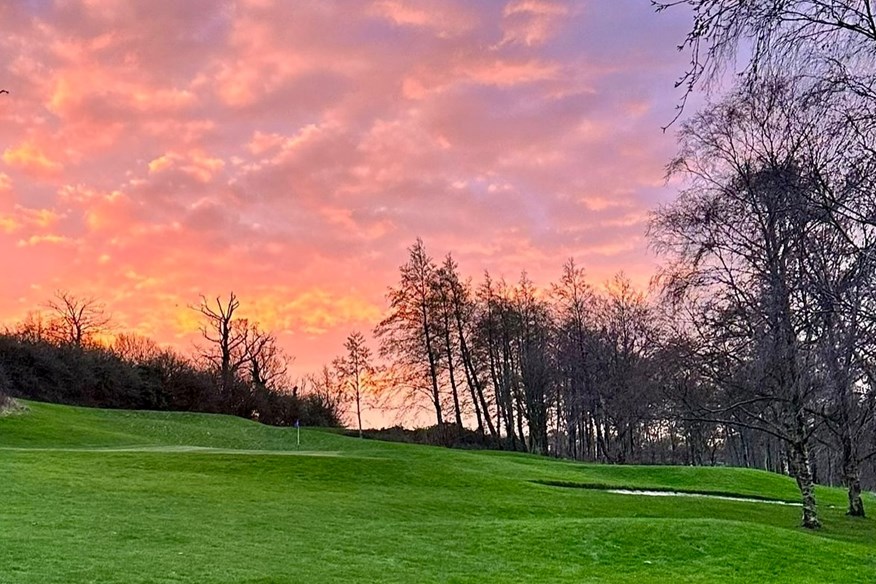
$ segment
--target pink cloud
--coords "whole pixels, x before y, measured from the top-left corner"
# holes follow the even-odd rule
[[[441,37],[452,37],[467,33],[476,25],[476,15],[460,5],[449,2],[421,2],[417,4],[398,0],[378,0],[372,4],[372,13],[386,19],[396,25],[425,29],[434,33]]]
[[[528,46],[544,44],[551,36],[561,24],[563,19],[569,15],[570,9],[569,4],[565,3],[540,0],[514,0],[506,5],[503,12],[503,23],[504,35],[501,43],[521,43]]]
[[[188,350],[198,334],[191,305],[203,294],[239,293],[248,315],[277,330],[303,372],[335,355],[349,329],[370,330],[385,308],[384,294],[414,237],[422,236],[435,257],[452,250],[465,272],[476,276],[486,269],[514,280],[524,268],[542,285],[556,277],[565,258],[575,255],[599,283],[621,267],[644,283],[654,266],[643,236],[648,208],[670,195],[662,185],[662,169],[675,146],[659,129],[671,118],[676,98],[671,85],[685,64],[673,47],[685,23],[654,16],[646,6],[524,0],[490,3],[447,1],[346,3],[245,1],[132,3],[113,0],[71,1],[59,3],[4,3],[0,15],[9,33],[0,39],[3,85],[12,92],[0,100],[0,256],[16,278],[0,280],[0,321],[14,320],[49,297],[56,287],[103,298],[118,324]]]

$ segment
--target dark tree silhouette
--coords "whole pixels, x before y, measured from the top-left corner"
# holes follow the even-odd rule
[[[53,334],[58,342],[67,343],[80,347],[93,339],[94,335],[104,331],[110,321],[110,317],[105,313],[105,306],[92,297],[78,297],[65,290],[60,290],[55,293],[54,299],[48,302],[46,306],[50,309],[52,316],[49,326]]]
[[[863,514],[857,471],[861,460],[852,437],[862,433],[854,389],[865,382],[860,351],[873,343],[864,322],[872,317],[871,291],[874,283],[872,229],[846,211],[872,207],[871,160],[866,154],[856,158],[840,126],[831,125],[830,105],[801,90],[795,80],[775,78],[740,89],[729,98],[692,118],[681,129],[681,153],[670,169],[689,179],[690,185],[675,202],[657,212],[652,229],[657,246],[671,258],[663,274],[668,292],[694,299],[708,371],[722,393],[717,402],[700,402],[702,418],[757,429],[785,442],[789,467],[799,484],[804,503],[804,527],[818,527],[812,488],[811,446],[826,421],[842,444],[844,474],[850,497],[850,514]]]
[[[675,85],[685,89],[677,114],[681,114],[688,96],[698,87],[712,88],[728,66],[735,66],[739,57],[742,64],[741,78],[748,87],[773,75],[793,71],[806,78],[813,93],[832,93],[840,108],[844,109],[851,123],[873,127],[872,115],[876,107],[876,69],[873,65],[876,54],[876,19],[872,0],[696,0],[650,0],[657,12],[676,7],[687,7],[693,14],[693,24],[679,48],[690,55],[689,66]]]
[[[400,280],[397,287],[389,289],[390,314],[375,327],[375,336],[380,340],[380,354],[384,357],[395,358],[397,366],[394,371],[401,382],[398,386],[402,388],[408,401],[422,394],[430,399],[438,427],[444,426],[444,414],[440,378],[440,325],[436,310],[437,267],[427,253],[422,241],[418,239],[409,250],[409,259],[400,269]]]
[[[240,369],[248,362],[246,349],[248,328],[244,322],[234,316],[241,303],[232,291],[225,303],[220,296],[215,299],[215,304],[211,304],[203,295],[200,304],[192,308],[200,313],[205,318],[201,328],[201,334],[208,344],[202,351],[202,358],[211,365],[218,377],[221,401],[241,401],[235,396]]]

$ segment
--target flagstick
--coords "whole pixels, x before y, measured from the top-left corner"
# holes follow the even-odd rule
[[[297,421],[296,423],[297,441],[297,447],[300,451],[300,425]]]

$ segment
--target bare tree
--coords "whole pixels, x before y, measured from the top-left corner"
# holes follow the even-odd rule
[[[56,332],[50,319],[41,311],[29,311],[23,320],[12,329],[13,334],[22,339],[28,342],[37,343],[52,341]]]
[[[244,321],[242,327],[246,328],[243,345],[246,364],[250,382],[257,390],[280,390],[291,383],[288,378],[289,369],[292,359],[279,345],[275,335],[262,329],[258,323]]]
[[[462,428],[462,405],[460,399],[458,376],[458,365],[456,361],[457,351],[455,346],[452,323],[453,319],[452,293],[447,284],[447,277],[440,268],[434,283],[435,288],[434,292],[436,301],[436,330],[440,340],[438,344],[441,355],[441,362],[446,373],[449,381],[453,407],[454,418],[457,429]]]
[[[809,79],[814,90],[846,93],[863,98],[872,114],[876,99],[876,22],[872,0],[721,0],[652,0],[652,5],[659,11],[675,7],[686,7],[693,12],[693,24],[679,49],[689,51],[691,64],[676,84],[686,89],[681,108],[687,95],[699,85],[710,85],[728,65],[735,64],[737,56],[745,54],[744,80],[755,85],[759,79],[788,71],[795,71]],[[859,109],[863,102],[857,101],[855,109]]]
[[[710,324],[705,345],[710,350],[712,379],[724,389],[724,403],[699,405],[704,418],[750,427],[780,438],[787,446],[789,466],[803,497],[803,527],[814,528],[820,526],[812,486],[810,446],[818,421],[813,414],[817,404],[816,363],[813,352],[820,330],[814,326],[809,275],[805,265],[808,238],[823,221],[810,196],[817,187],[807,150],[818,113],[795,102],[794,86],[779,79],[740,93],[682,126],[682,152],[670,169],[687,177],[691,185],[674,203],[658,211],[651,229],[660,250],[669,254],[673,261],[664,273],[669,291],[700,294],[700,320]]]
[[[630,280],[620,272],[606,285],[606,292],[596,300],[594,312],[596,342],[591,359],[592,366],[598,373],[593,384],[598,415],[597,445],[602,451],[604,460],[623,463],[635,458],[640,447],[640,438],[644,434],[656,408],[650,366],[650,353],[655,347],[651,310],[643,294],[634,288]]]
[[[396,365],[396,372],[408,380],[406,398],[415,400],[421,395],[425,395],[431,402],[438,427],[444,427],[444,408],[440,386],[440,344],[439,324],[436,314],[436,300],[435,296],[437,268],[426,252],[422,240],[418,238],[414,245],[409,249],[409,261],[400,267],[400,279],[398,287],[389,289],[390,313],[375,327],[375,335],[380,341],[380,354],[384,357],[394,357]]]
[[[345,400],[345,394],[342,381],[338,378],[337,371],[327,366],[323,366],[321,370],[316,374],[312,374],[305,377],[295,389],[294,395],[306,394],[315,396],[332,411],[337,412],[342,411],[342,406]]]
[[[470,280],[463,281],[460,277],[458,266],[449,253],[439,271],[439,277],[442,298],[448,303],[444,330],[446,335],[445,346],[447,351],[458,350],[459,356],[475,415],[477,432],[483,435],[485,423],[491,437],[496,440],[498,436],[486,398],[486,378],[482,355],[477,350],[473,339],[477,307],[472,295]]]
[[[477,292],[478,309],[474,337],[476,351],[485,357],[488,367],[490,383],[493,389],[497,435],[504,431],[505,447],[516,450],[525,443],[521,417],[515,403],[515,397],[519,395],[516,356],[513,350],[513,338],[516,319],[511,299],[511,293],[503,280],[497,281],[493,280],[489,273],[485,272],[484,279]]]
[[[145,364],[158,358],[162,351],[156,342],[150,338],[134,333],[120,333],[114,340],[112,347],[112,351],[122,359],[131,363],[138,364]]]
[[[552,334],[554,326],[547,303],[538,296],[534,284],[524,272],[515,290],[513,305],[517,316],[516,337],[514,342],[519,370],[519,382],[521,402],[520,413],[527,420],[528,448],[531,453],[548,454],[548,440],[549,396],[552,392],[554,377]]]
[[[818,209],[824,224],[811,228],[818,232],[800,261],[810,278],[811,305],[817,308],[809,326],[817,338],[810,339],[818,348],[814,366],[824,391],[817,410],[827,430],[827,442],[840,453],[843,480],[849,491],[849,515],[865,515],[860,495],[860,463],[874,454],[862,450],[860,437],[874,417],[865,388],[867,354],[872,343],[868,301],[872,282],[874,210],[873,162],[876,158],[876,24],[872,0],[791,0],[781,1],[697,0],[651,1],[658,11],[682,5],[692,10],[694,22],[681,48],[690,51],[691,64],[678,83],[686,89],[680,108],[697,85],[708,87],[737,56],[743,55],[743,90],[756,94],[763,81],[795,70],[797,101],[810,101],[820,115],[798,118],[796,125],[784,124],[784,129],[797,133],[798,159],[809,157],[810,202]],[[805,111],[798,103],[791,111]]]
[[[376,369],[371,361],[371,352],[366,343],[364,336],[361,332],[355,331],[348,336],[344,345],[346,353],[334,361],[334,367],[340,382],[354,403],[359,437],[363,438],[362,427],[362,409],[366,394],[374,389]]]
[[[868,358],[876,336],[876,316],[873,296],[876,291],[876,229],[867,222],[862,224],[843,210],[852,207],[864,209],[875,196],[869,179],[862,182],[856,176],[871,176],[876,170],[876,159],[857,160],[851,177],[847,168],[820,168],[818,186],[813,195],[813,201],[824,220],[822,225],[814,226],[806,240],[809,244],[804,260],[814,307],[813,324],[820,332],[818,339],[818,354],[824,391],[820,412],[828,432],[828,440],[840,455],[843,482],[848,490],[849,502],[848,515],[865,516],[864,506],[861,498],[860,463],[875,454],[863,443],[862,436],[873,421],[873,408],[864,389],[867,385]]]
[[[218,377],[221,400],[236,401],[234,395],[241,367],[248,362],[247,348],[248,324],[233,316],[241,304],[232,291],[226,302],[217,296],[213,304],[203,295],[199,305],[192,307],[204,317],[204,322],[200,329],[202,336],[209,344],[201,350],[201,357],[211,365]]]
[[[92,340],[95,334],[105,330],[111,319],[106,313],[104,304],[91,297],[78,297],[65,290],[60,290],[55,293],[54,298],[48,302],[46,306],[52,313],[51,326],[54,330],[54,334],[59,342],[71,344],[80,347]]]
[[[558,441],[562,426],[565,433],[566,444],[562,445],[558,442],[555,447],[558,452],[562,451],[573,458],[595,457],[594,424],[598,423],[595,385],[588,365],[592,360],[593,333],[591,323],[595,311],[596,297],[585,278],[584,270],[576,265],[571,257],[564,265],[560,282],[552,286],[552,292],[557,330],[557,365],[559,381],[556,406],[557,410],[556,434]]]
[[[516,286],[510,288],[503,282],[494,282],[488,273],[478,291],[476,317],[473,328],[471,353],[484,363],[480,390],[475,393],[485,397],[476,401],[481,404],[484,417],[492,426],[492,413],[487,403],[484,385],[491,384],[495,407],[495,429],[491,428],[497,437],[503,430],[505,446],[513,450],[523,449],[544,454],[548,452],[549,395],[553,394],[554,382],[553,321],[546,301],[525,273]]]

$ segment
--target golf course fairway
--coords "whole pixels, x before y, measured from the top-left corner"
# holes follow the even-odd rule
[[[588,465],[512,453],[455,450],[357,439],[318,429],[302,428],[298,448],[295,429],[273,428],[233,417],[197,414],[99,410],[26,402],[24,411],[0,416],[0,581],[4,584],[159,584],[384,582],[388,583],[679,582],[876,582],[876,528],[872,519],[847,519],[843,489],[816,489],[824,527],[816,533],[799,528],[799,506],[735,500],[733,496],[794,502],[798,494],[792,479],[751,469]],[[715,493],[724,498],[613,493],[606,489]],[[864,502],[876,514],[876,498],[867,493]]]

